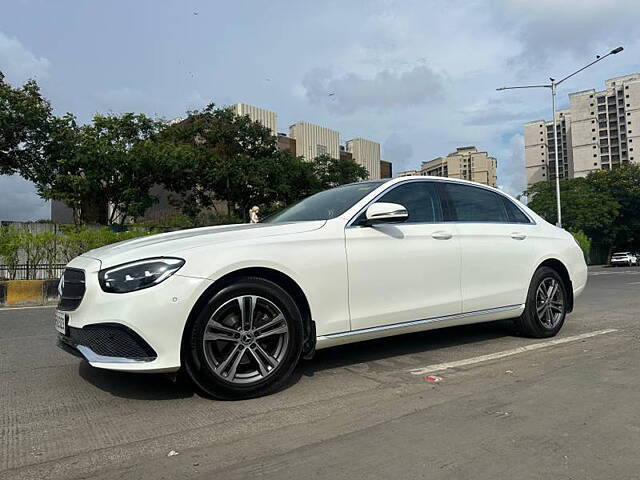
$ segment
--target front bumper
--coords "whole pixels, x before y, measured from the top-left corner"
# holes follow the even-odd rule
[[[68,347],[74,350],[90,362],[113,363],[152,362],[157,358],[157,354],[149,344],[132,330],[122,325],[116,324],[94,324],[79,328],[68,327],[68,335],[59,334],[59,345]]]
[[[123,294],[105,293],[98,283],[98,273],[101,267],[100,261],[86,257],[79,257],[70,262],[69,267],[84,270],[86,279],[86,291],[77,309],[63,312],[68,316],[67,335],[59,335],[59,343],[65,350],[79,352],[92,366],[112,370],[156,373],[177,371],[180,367],[180,352],[183,331],[190,312],[198,299],[211,283],[208,279],[186,277],[175,274],[160,284],[150,288]]]

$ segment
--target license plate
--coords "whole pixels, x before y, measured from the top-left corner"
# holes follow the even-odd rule
[[[64,312],[56,311],[55,314],[55,329],[60,333],[66,336],[67,334],[68,316]]]

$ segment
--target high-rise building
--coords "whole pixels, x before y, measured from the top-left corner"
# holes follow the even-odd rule
[[[527,167],[527,181],[528,185],[544,180],[555,179],[555,149],[553,123],[552,121],[540,120],[526,123],[524,128],[525,150],[525,163]],[[571,178],[573,170],[573,156],[571,132],[571,114],[569,110],[558,110],[556,114],[556,121],[558,138],[559,178]]]
[[[497,160],[493,157],[489,156],[487,152],[477,150],[475,146],[458,147],[455,151],[444,157],[439,157],[430,161],[423,162],[420,170],[416,171],[402,172],[399,176],[414,175],[437,176],[464,179],[480,183],[494,187],[497,185]]]
[[[321,155],[326,154],[333,158],[339,158],[339,132],[328,128],[305,122],[298,122],[290,126],[290,137],[295,140],[295,155],[304,157],[307,161],[311,161]]]
[[[271,131],[272,135],[276,136],[277,132],[277,113],[255,106],[242,103],[237,103],[232,107],[236,115],[242,116],[247,115],[252,121],[256,121],[260,123]]]
[[[373,180],[380,179],[380,144],[376,142],[362,138],[355,138],[346,142],[346,150],[352,154],[355,162],[366,168],[369,174],[368,179]]]
[[[602,169],[611,169],[626,163],[640,163],[640,156],[634,154],[634,143],[640,143],[640,73],[607,79],[603,91],[585,90],[569,94],[569,109],[557,112],[556,121],[559,140],[558,145],[560,178],[570,178],[586,176],[590,172]],[[555,156],[553,126],[553,121],[538,120],[524,124],[525,150],[525,162],[527,174],[527,184],[531,185],[540,181],[555,179]]]

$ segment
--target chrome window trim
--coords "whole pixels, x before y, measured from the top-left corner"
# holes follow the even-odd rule
[[[425,179],[414,178],[396,183],[378,194],[356,213],[347,223],[345,228],[372,228],[359,225],[353,225],[353,223],[371,204],[376,202],[378,199],[398,186],[414,182],[422,182],[445,183],[457,185],[463,185],[475,188],[480,188],[501,196],[501,197],[515,205],[529,220],[529,223],[511,222],[493,222],[489,221],[485,222],[477,221],[454,221],[428,222],[413,222],[409,223],[403,222],[390,222],[386,225],[414,225],[461,224],[484,224],[507,225],[537,225],[536,221],[514,201],[506,195],[499,191],[482,184],[472,184],[450,181],[445,178],[438,178],[430,177]]]
[[[334,339],[357,335],[367,334],[371,333],[404,328],[447,320],[450,320],[508,311],[517,310],[524,307],[524,303],[505,306],[468,312],[443,316],[423,319],[412,321],[408,321],[348,331],[324,335],[320,338]]]

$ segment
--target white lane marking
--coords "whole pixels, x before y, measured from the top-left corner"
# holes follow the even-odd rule
[[[640,285],[640,282],[629,282],[631,283],[627,283],[630,285]]]
[[[18,310],[31,309],[53,308],[57,307],[54,305],[45,305],[43,306],[35,306],[15,307],[0,307],[0,312],[9,312]]]
[[[576,341],[600,335],[616,332],[618,329],[605,329],[586,333],[547,341],[498,352],[456,361],[436,364],[420,368],[409,370],[413,375],[423,375],[429,373],[433,373],[453,368],[470,365],[502,358],[540,349],[552,346]]]
[[[625,271],[609,272],[588,272],[589,277],[590,276],[613,275],[639,275],[640,271],[633,271],[623,270]]]

